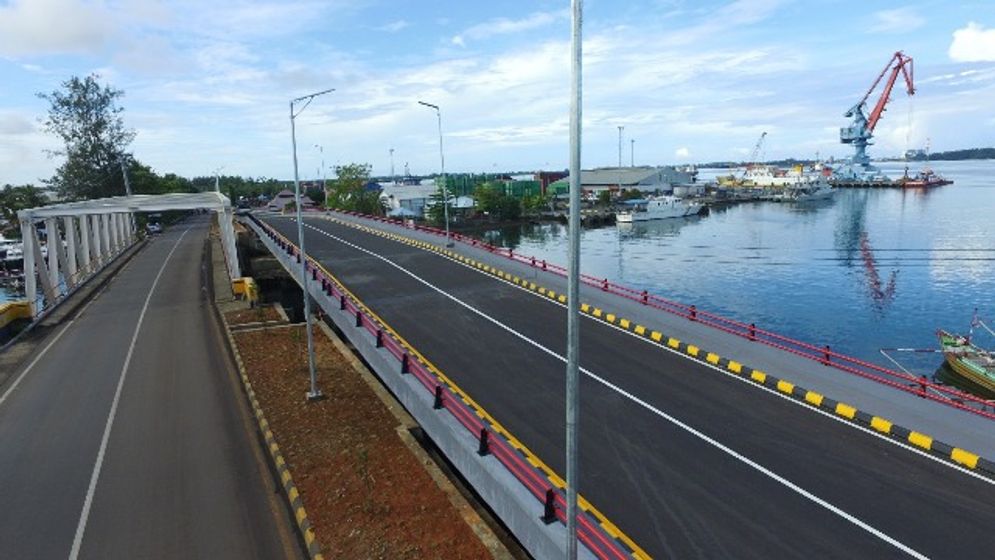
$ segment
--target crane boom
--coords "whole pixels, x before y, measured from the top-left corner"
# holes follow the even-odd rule
[[[913,79],[913,59],[899,50],[892,57],[857,104],[851,107],[843,116],[853,118],[853,123],[849,127],[841,128],[840,137],[842,143],[854,145],[855,151],[852,162],[862,166],[866,169],[870,164],[870,158],[865,151],[873,136],[873,132],[882,116],[900,72],[905,80],[907,94],[911,96],[915,94],[915,89]],[[865,116],[864,111],[867,101],[884,78],[888,74],[882,93],[869,116]]]

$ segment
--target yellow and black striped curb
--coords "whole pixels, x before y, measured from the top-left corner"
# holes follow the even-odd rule
[[[314,531],[309,520],[300,495],[293,481],[291,474],[252,387],[239,351],[232,335],[231,329],[223,315],[220,313],[229,345],[234,355],[245,394],[252,408],[252,412],[256,419],[259,431],[265,442],[272,465],[279,477],[284,493],[292,512],[300,535],[306,546],[309,557],[313,560],[323,560],[320,546],[316,539]]]
[[[933,455],[975,471],[995,476],[995,462],[963,449],[940,441],[924,433],[897,425],[882,417],[874,415],[777,377],[672,337],[587,303],[581,303],[580,311],[593,318],[643,337],[655,343],[727,372],[738,375],[804,403],[856,424],[862,425],[902,443],[906,443]],[[475,260],[444,247],[349,221],[328,217],[327,219],[376,235],[439,254],[521,287],[540,296],[563,304],[567,303],[567,296],[528,280]]]
[[[381,328],[392,336],[408,353],[414,361],[425,367],[437,380],[454,394],[482,420],[492,431],[505,439],[508,443],[529,465],[538,470],[553,487],[563,491],[566,487],[566,481],[561,477],[502,425],[471,397],[377,314],[367,306],[327,268],[313,258],[309,257],[313,265],[321,270],[342,293]],[[587,515],[636,560],[647,560],[651,557],[627,535],[583,496],[578,494],[578,508]],[[384,237],[414,245],[418,244],[412,240],[355,224],[343,222],[350,226],[359,228]],[[273,230],[286,243],[293,244],[287,237]],[[436,251],[435,246],[425,243],[425,248],[433,247]]]

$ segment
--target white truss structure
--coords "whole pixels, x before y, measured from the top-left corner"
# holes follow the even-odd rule
[[[237,257],[230,200],[218,192],[178,193],[159,195],[135,195],[57,204],[18,211],[18,216],[22,232],[25,288],[26,299],[31,303],[33,316],[49,308],[102,268],[138,240],[133,218],[135,213],[202,209],[216,212],[220,226],[222,245],[230,277],[234,279],[241,276]],[[37,227],[41,223],[45,223],[47,254],[43,254]],[[40,282],[44,304],[38,307],[38,290]]]

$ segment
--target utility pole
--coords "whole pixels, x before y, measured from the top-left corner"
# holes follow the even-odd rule
[[[566,383],[566,444],[567,560],[576,560],[578,551],[577,531],[578,439],[579,397],[580,293],[579,275],[580,267],[581,143],[582,121],[582,20],[583,0],[572,0],[571,81],[571,93],[570,106],[569,201],[568,312],[568,329]]]
[[[634,149],[635,139],[630,139],[630,167],[634,167]]]
[[[618,128],[618,167],[621,168],[622,166],[622,137],[624,126],[620,125],[616,128]]]
[[[294,174],[296,214],[298,230],[298,248],[300,253],[301,275],[301,282],[303,294],[307,339],[310,390],[306,394],[308,402],[322,399],[323,395],[317,385],[312,322],[307,265],[308,257],[305,249],[304,236],[304,227],[302,213],[302,205],[298,166],[296,143],[295,118],[308,106],[315,97],[335,91],[330,89],[293,99],[289,102],[292,137],[292,143]],[[295,102],[308,101],[296,114],[294,110]]]
[[[132,196],[130,181],[127,173],[125,160],[122,157],[119,161],[123,177],[126,193],[127,196]]]
[[[396,184],[395,172],[394,163],[394,152],[395,150],[392,146],[389,150],[390,158],[390,172],[391,180]]]

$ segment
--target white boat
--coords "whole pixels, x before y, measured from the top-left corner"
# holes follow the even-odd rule
[[[647,198],[645,201],[634,202],[631,210],[618,211],[615,215],[617,223],[629,223],[690,216],[699,214],[703,207],[700,203],[686,201],[680,198],[668,195]]]

